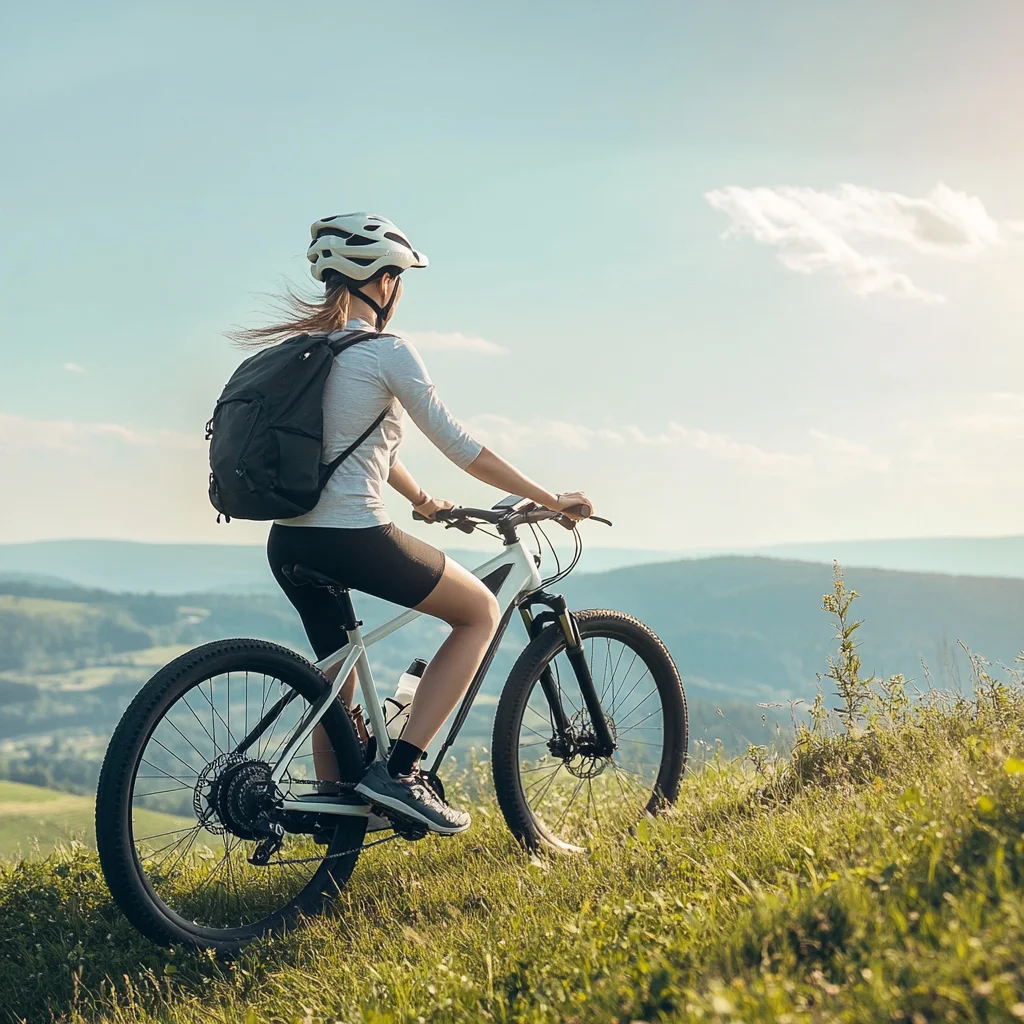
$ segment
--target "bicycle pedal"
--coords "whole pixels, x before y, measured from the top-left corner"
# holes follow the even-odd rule
[[[394,832],[402,838],[411,842],[420,840],[428,836],[429,830],[415,824],[386,808],[374,807],[376,813],[389,822]]]

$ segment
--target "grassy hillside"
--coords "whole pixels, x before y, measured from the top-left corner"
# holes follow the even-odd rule
[[[112,909],[92,856],[79,848],[0,869],[0,1003],[14,1019],[199,1024],[210,1022],[594,1021],[1014,1021],[1024,1017],[1024,702],[1018,678],[999,684],[976,662],[975,699],[947,696],[911,705],[898,678],[874,682],[859,677],[852,624],[847,618],[846,642],[832,673],[842,697],[839,721],[815,704],[812,726],[801,729],[791,756],[775,759],[755,748],[744,762],[712,762],[692,775],[673,814],[640,824],[633,836],[604,839],[587,858],[530,858],[514,846],[488,797],[476,805],[474,830],[462,838],[386,846],[366,852],[334,913],[251,948],[236,964],[160,950],[142,941]]]
[[[79,796],[35,786],[0,780],[0,858],[10,858],[23,855],[46,855],[58,845],[77,840],[92,848],[94,840],[93,826],[94,802],[92,798]],[[179,820],[169,815],[143,810],[147,828],[153,826],[156,831],[180,826]]]

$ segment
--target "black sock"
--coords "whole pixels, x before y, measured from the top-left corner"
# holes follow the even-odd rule
[[[387,766],[389,774],[392,778],[402,775],[408,775],[413,771],[424,753],[422,749],[402,739],[398,739],[395,743],[389,757]]]

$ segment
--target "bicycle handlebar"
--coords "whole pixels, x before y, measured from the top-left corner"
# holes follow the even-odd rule
[[[584,519],[591,519],[612,526],[609,520],[593,515],[589,506],[579,505],[558,512],[532,503],[523,509],[511,509],[500,511],[493,509],[480,509],[468,507],[456,507],[449,509],[439,509],[432,519],[413,511],[412,515],[414,520],[426,522],[442,522],[449,528],[456,528],[471,534],[479,522],[513,529],[518,526],[553,519],[568,530],[576,529],[577,521],[564,513],[570,511]]]

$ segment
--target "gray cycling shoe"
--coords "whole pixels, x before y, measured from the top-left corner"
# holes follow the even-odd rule
[[[355,788],[355,792],[375,806],[400,818],[405,822],[436,833],[449,835],[463,832],[470,827],[471,818],[468,813],[451,807],[441,800],[427,782],[416,772],[395,778],[391,777],[384,761],[376,760],[368,768],[362,780]]]

